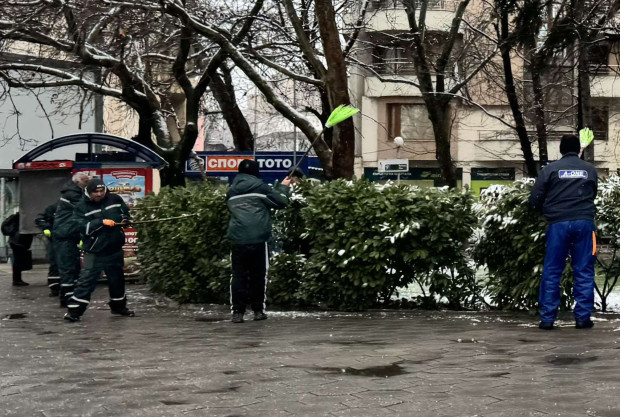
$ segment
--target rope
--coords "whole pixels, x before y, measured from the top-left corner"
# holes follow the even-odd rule
[[[178,216],[166,218],[154,219],[149,220],[133,221],[130,222],[130,225],[133,225],[142,224],[160,222],[167,221],[183,219],[196,216],[200,214],[198,213],[194,213],[192,214],[185,214]]]

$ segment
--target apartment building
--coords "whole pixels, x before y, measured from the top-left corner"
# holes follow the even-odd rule
[[[433,129],[419,88],[414,85],[417,81],[411,55],[411,43],[400,36],[410,31],[407,14],[400,0],[372,0],[369,5],[365,26],[359,40],[356,58],[359,63],[351,72],[350,87],[352,95],[362,114],[358,119],[358,139],[357,156],[359,173],[376,180],[396,179],[396,174],[382,174],[378,169],[380,162],[387,159],[408,159],[410,171],[400,175],[401,180],[426,185],[441,185],[437,160]],[[485,71],[478,74],[469,86],[458,94],[468,98],[452,100],[452,127],[451,150],[461,181],[477,191],[491,184],[518,179],[524,176],[524,159],[516,133],[510,126],[514,124],[502,85],[501,71],[497,77]],[[618,64],[618,44],[602,42],[591,49],[591,84],[593,129],[595,133],[594,158],[597,167],[603,175],[617,172],[620,164],[620,79],[617,74]],[[551,96],[555,101],[549,104],[551,110],[557,107],[558,116],[549,127],[548,151],[550,161],[559,158],[559,140],[562,134],[573,132],[576,125],[575,107],[577,98],[573,67],[564,62],[567,71],[559,72],[562,83]],[[427,36],[436,36],[435,45],[439,48],[452,21],[458,2],[451,0],[430,0],[426,14]],[[490,29],[479,19],[476,27],[472,24],[476,17],[484,16],[484,3],[473,0],[464,17],[468,21],[460,26],[456,48],[466,48],[465,44],[473,38],[472,32]],[[529,76],[518,55],[513,61],[515,76],[521,87],[527,84]],[[537,156],[534,125],[528,125],[534,152]],[[461,61],[451,63],[450,71],[460,71]],[[399,147],[393,138],[403,137],[404,145]],[[502,65],[498,55],[491,63]],[[547,87],[551,86],[556,80],[548,79]],[[485,38],[481,37],[474,42],[485,43]],[[526,115],[532,108],[523,108]],[[434,52],[430,41],[429,52]],[[489,42],[489,52],[494,46]]]

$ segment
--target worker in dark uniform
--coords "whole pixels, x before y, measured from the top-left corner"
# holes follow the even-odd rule
[[[22,279],[22,273],[23,271],[32,269],[32,255],[30,249],[34,235],[30,234],[23,234],[19,232],[19,213],[15,213],[4,220],[1,226],[1,231],[5,236],[9,237],[9,244],[12,251],[12,286],[28,286],[29,284]]]
[[[288,176],[278,185],[271,187],[258,178],[259,172],[259,165],[254,160],[244,160],[239,165],[239,171],[227,193],[226,202],[231,214],[227,235],[232,243],[232,278],[230,291],[231,293],[232,323],[243,323],[246,304],[250,304],[254,314],[254,320],[263,320],[267,318],[265,311],[265,298],[269,260],[268,242],[272,234],[272,218],[271,209],[281,209],[288,206],[291,180]]]
[[[55,241],[52,231],[57,203],[55,203],[45,208],[43,212],[39,214],[35,220],[35,225],[41,230],[48,241],[48,256],[49,264],[47,282],[50,289],[50,296],[59,297],[60,287],[60,277],[56,258]]]
[[[66,307],[67,300],[73,293],[75,283],[79,275],[80,269],[80,252],[78,246],[80,239],[79,225],[77,224],[73,215],[75,207],[84,197],[84,188],[90,176],[83,172],[79,172],[73,175],[71,183],[62,189],[56,210],[52,232],[54,239],[56,255],[60,278],[60,290],[59,294],[61,307]]]
[[[123,226],[129,225],[130,217],[129,210],[122,197],[108,192],[104,183],[98,177],[88,181],[86,188],[86,198],[79,202],[75,210],[75,217],[80,227],[85,255],[83,268],[78,279],[73,295],[69,299],[67,305],[68,311],[64,318],[68,321],[74,322],[79,321],[87,308],[101,272],[105,271],[108,281],[110,299],[109,304],[112,314],[124,316],[133,316],[134,312],[126,308],[127,301],[125,293],[125,279],[123,270],[124,262],[123,246],[125,242]]]
[[[539,298],[541,321],[539,327],[544,330],[552,330],[560,302],[560,281],[569,253],[571,258],[574,280],[573,294],[576,302],[574,314],[577,329],[586,329],[594,326],[590,318],[594,301],[594,268],[596,245],[594,217],[595,213],[594,199],[597,193],[597,172],[593,165],[580,159],[580,141],[575,135],[563,135],[560,146],[561,159],[546,166],[539,175],[531,192],[529,202],[535,208],[542,211],[548,222],[546,237],[546,252],[540,289]]]

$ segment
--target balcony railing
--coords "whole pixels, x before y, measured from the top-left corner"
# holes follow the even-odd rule
[[[389,9],[405,9],[402,0],[372,0],[369,5],[372,10]],[[446,10],[448,6],[448,3],[454,3],[450,0],[428,0],[427,10]],[[421,6],[421,2],[418,0],[416,3],[416,7],[418,10]]]
[[[478,139],[481,141],[518,141],[518,137],[516,133],[512,131],[498,130],[478,130]],[[554,131],[552,130],[547,132],[547,141],[560,141],[563,135],[576,133],[573,131]],[[608,140],[608,130],[604,130],[594,129],[594,139],[604,141]],[[528,130],[527,133],[530,140],[535,140],[537,136],[537,132],[534,130]]]
[[[377,74],[384,75],[416,75],[414,64],[410,60],[402,59],[394,59],[392,60],[387,60],[383,62],[374,64],[373,67]]]

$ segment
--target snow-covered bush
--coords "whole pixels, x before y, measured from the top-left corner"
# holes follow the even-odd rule
[[[466,268],[465,246],[476,223],[472,210],[472,196],[467,192],[390,185],[382,186],[364,180],[351,182],[338,180],[308,188],[305,197],[306,207],[301,210],[310,247],[309,256],[304,268],[303,281],[299,289],[301,297],[309,304],[322,304],[329,307],[350,310],[360,310],[374,306],[380,300],[388,300],[397,288],[417,283],[427,285],[440,296],[448,296],[452,305],[459,306],[468,293],[455,291],[459,287],[464,287],[463,280],[469,280],[474,274]],[[451,271],[459,271],[453,274],[433,273],[433,271]]]
[[[616,176],[611,176],[599,182],[598,192],[596,200],[597,212],[596,220],[597,228],[597,235],[599,242],[599,249],[597,255],[597,262],[596,269],[598,286],[596,290],[601,300],[601,309],[606,312],[607,306],[607,298],[617,283],[620,275],[620,177]]]
[[[486,268],[488,272],[487,290],[494,305],[500,308],[532,308],[536,306],[545,252],[545,237],[546,223],[542,215],[531,208],[527,201],[534,181],[526,178],[509,186],[492,186],[483,192],[479,202],[475,207],[480,223],[480,228],[475,234],[473,257],[479,265]],[[561,284],[561,305],[566,308],[570,303],[570,298],[572,281],[565,276]]]

